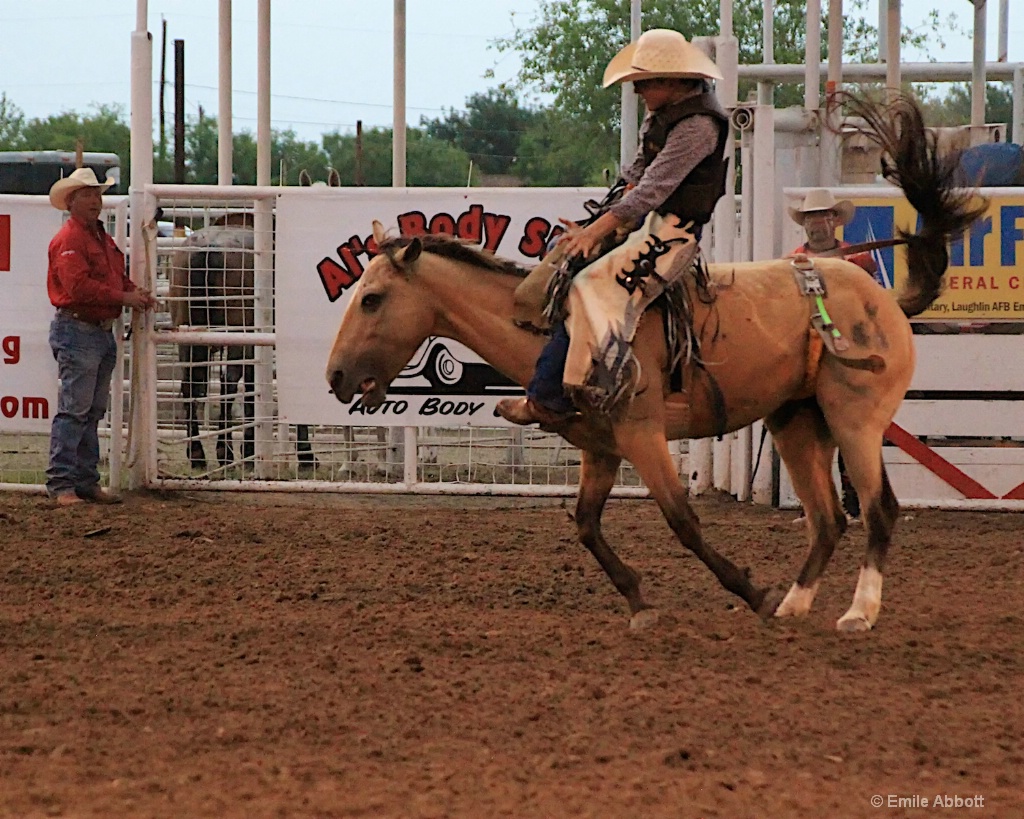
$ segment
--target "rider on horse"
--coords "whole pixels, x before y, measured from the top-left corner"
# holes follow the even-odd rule
[[[604,72],[604,87],[631,80],[647,109],[636,159],[622,174],[623,195],[584,227],[562,220],[570,228],[551,254],[567,260],[559,274],[570,277],[575,259],[583,260],[568,292],[566,322],[555,322],[524,398],[502,400],[496,412],[513,423],[555,425],[574,418],[577,404],[608,411],[631,398],[639,370],[629,346],[644,310],[695,263],[702,229],[725,190],[728,117],[710,87],[709,80],[723,78],[715,63],[677,31],[654,28],[621,50],[611,61]]]

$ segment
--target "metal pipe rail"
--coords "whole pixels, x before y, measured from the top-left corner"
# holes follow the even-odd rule
[[[901,67],[902,79],[913,82],[932,82],[969,81],[972,76],[972,65],[968,63],[904,63]],[[738,65],[738,78],[760,81],[801,82],[805,80],[805,68],[803,64],[765,64],[761,65]],[[887,66],[883,64],[843,64],[843,81],[877,81],[886,79]],[[986,80],[1012,82],[1016,70],[1024,69],[1024,63],[987,62],[985,66]],[[821,63],[821,72],[827,72],[828,63]]]
[[[145,192],[159,199],[177,199],[202,200],[204,205],[216,205],[223,202],[251,201],[273,199],[280,195],[282,189],[278,186],[263,185],[221,187],[216,185],[178,185],[161,183],[146,185]]]
[[[224,332],[191,330],[183,325],[176,330],[158,331],[152,331],[151,338],[157,343],[163,343],[183,345],[196,345],[230,347],[273,347],[276,343],[276,332]]]

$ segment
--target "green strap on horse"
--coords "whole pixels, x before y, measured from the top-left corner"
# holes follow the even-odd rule
[[[817,331],[829,352],[842,359],[840,354],[849,348],[849,344],[834,323],[825,306],[824,299],[827,295],[825,285],[812,261],[808,257],[801,255],[793,260],[794,276],[802,294],[814,299],[816,310],[811,317],[812,327]]]

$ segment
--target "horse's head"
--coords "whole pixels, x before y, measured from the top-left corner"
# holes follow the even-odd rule
[[[387,388],[430,334],[434,323],[434,312],[423,288],[417,286],[414,272],[424,246],[419,239],[387,240],[379,223],[374,222],[374,236],[382,250],[368,265],[359,280],[341,322],[328,362],[326,378],[338,400],[347,404],[357,393],[362,395],[364,406],[373,408],[383,404]]]

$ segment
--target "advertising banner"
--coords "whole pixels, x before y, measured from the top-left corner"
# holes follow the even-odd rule
[[[57,401],[57,368],[48,343],[49,327],[54,311],[48,299],[46,286],[47,250],[50,241],[62,224],[62,214],[52,207],[45,196],[0,195],[0,432],[48,433]]]
[[[370,259],[367,249],[372,233],[372,220],[379,220],[391,234],[448,233],[471,241],[502,257],[529,265],[537,263],[562,216],[577,221],[587,216],[582,202],[605,195],[603,189],[560,188],[556,189],[384,189],[348,190],[306,188],[282,191],[277,204],[276,293],[277,374],[280,418],[287,423],[369,426],[505,426],[492,410],[501,397],[522,394],[523,390],[487,365],[470,350],[448,339],[429,338],[390,387],[386,404],[370,411],[358,397],[345,406],[329,393],[325,373],[328,355],[353,290]]]
[[[973,224],[967,235],[949,244],[950,264],[945,276],[945,286],[940,298],[916,319],[967,322],[1002,320],[1024,321],[1024,188],[989,188],[981,191],[990,201],[987,212]],[[918,214],[896,190],[881,191],[879,195],[864,195],[865,189],[859,187],[853,195],[834,188],[836,198],[850,198],[857,207],[852,221],[841,230],[841,239],[854,244],[896,237],[896,229],[917,231]],[[905,247],[889,247],[873,252],[885,287],[898,287],[907,276]]]

